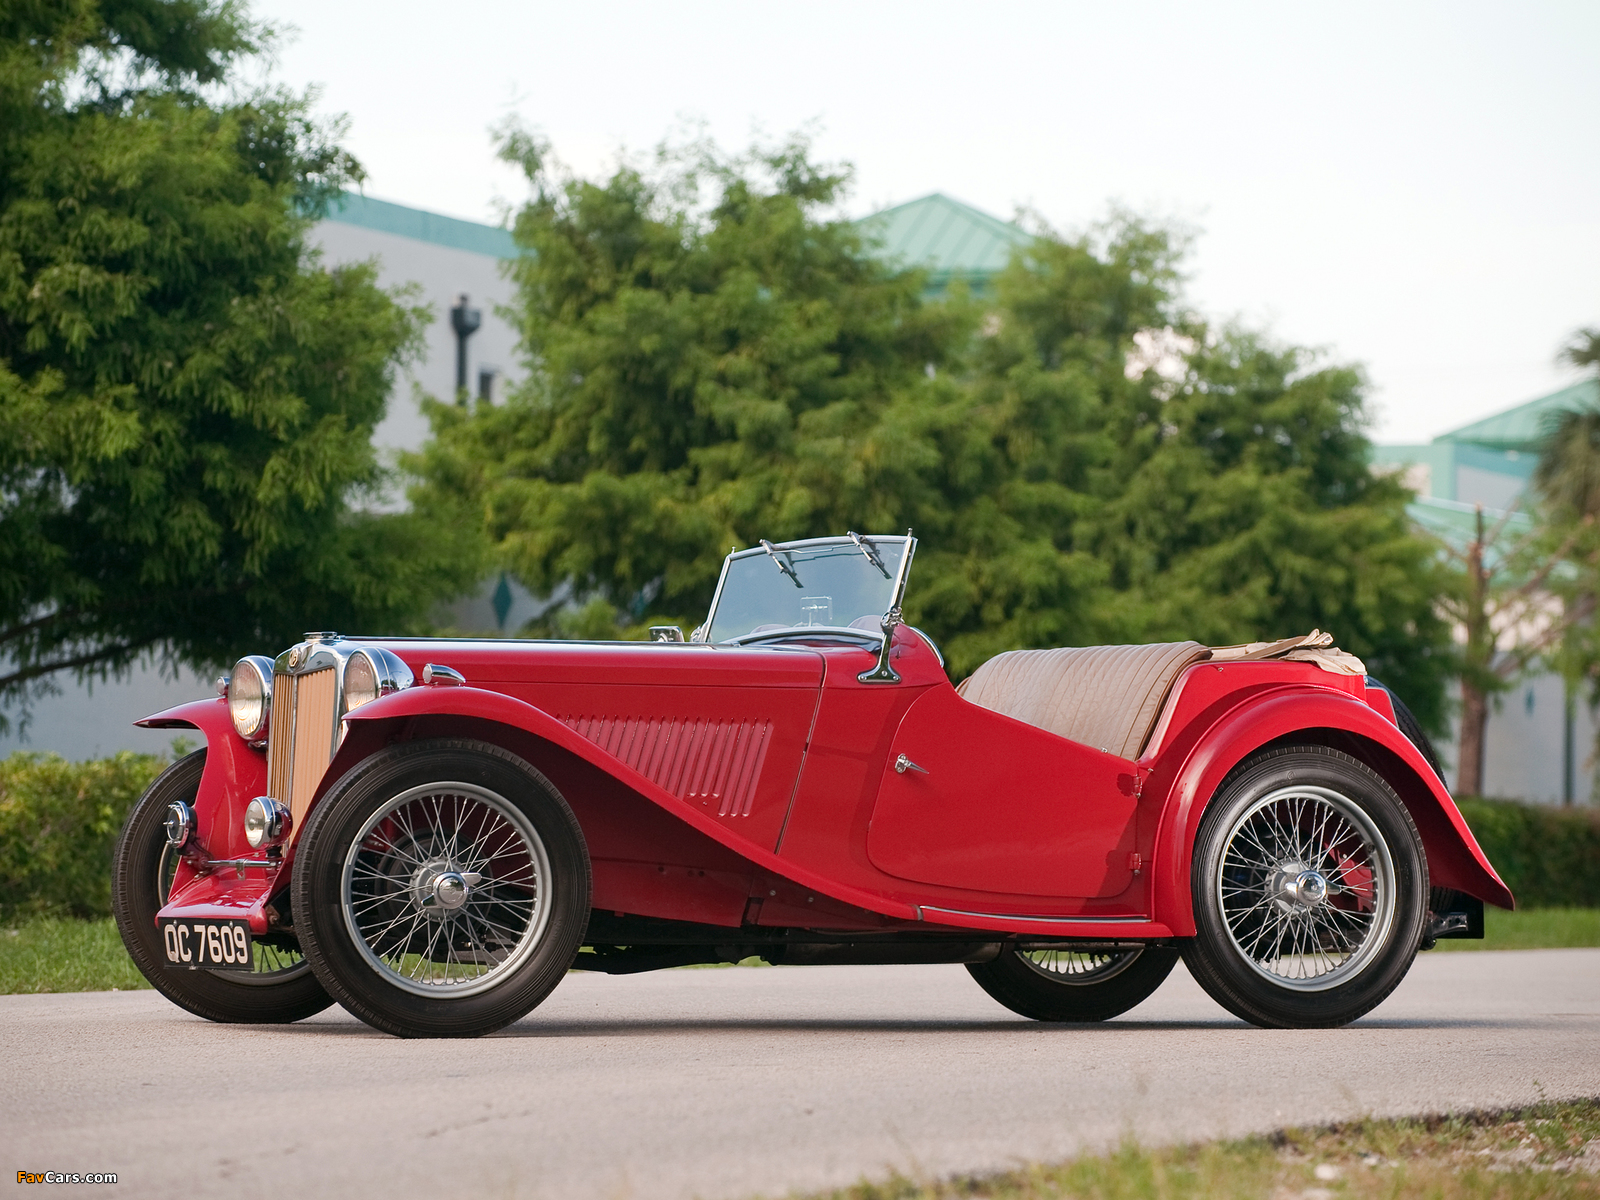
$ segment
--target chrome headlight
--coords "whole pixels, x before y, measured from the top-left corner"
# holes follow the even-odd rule
[[[237,733],[247,742],[257,743],[266,740],[271,714],[273,666],[271,661],[263,656],[246,656],[236,663],[228,679],[227,696],[231,720]]]
[[[366,650],[353,653],[346,663],[344,673],[344,710],[348,712],[377,699],[380,694],[380,676],[375,664]]]
[[[194,830],[195,818],[192,808],[185,802],[180,800],[169,804],[164,824],[168,844],[175,848],[181,848],[188,842]]]
[[[246,840],[252,848],[259,848],[265,845],[273,845],[283,840],[290,827],[290,812],[284,805],[270,797],[257,797],[248,804],[244,818],[243,827]]]
[[[350,653],[344,664],[342,680],[342,712],[346,714],[367,703],[412,686],[414,682],[413,674],[404,661],[388,650],[375,646],[365,646]]]

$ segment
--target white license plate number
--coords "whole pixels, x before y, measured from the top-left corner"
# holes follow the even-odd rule
[[[158,925],[167,965],[169,969],[249,971],[253,969],[252,941],[248,921],[241,919],[194,919],[159,919]]]

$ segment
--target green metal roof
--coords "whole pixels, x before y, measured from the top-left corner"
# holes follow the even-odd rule
[[[1418,496],[1406,509],[1408,517],[1417,525],[1459,553],[1463,553],[1476,536],[1476,505],[1432,497]],[[1496,565],[1501,550],[1532,530],[1532,519],[1522,511],[1510,512],[1484,507],[1485,533],[1492,533],[1503,519],[1506,528],[1485,555],[1488,566]]]
[[[1435,442],[1469,443],[1503,451],[1537,452],[1543,443],[1546,419],[1554,414],[1600,405],[1600,382],[1587,380],[1484,419],[1440,435]]]
[[[1022,228],[938,193],[869,215],[858,222],[874,251],[893,262],[929,270],[929,291],[941,291],[957,278],[978,289],[1007,264],[1013,249],[1029,244],[1033,238]],[[496,258],[516,257],[519,251],[508,229],[450,217],[348,192],[328,211],[326,219]]]
[[[347,192],[327,213],[326,219],[496,258],[516,257],[519,252],[510,232],[505,229],[412,208]]]
[[[941,290],[957,278],[979,288],[1007,264],[1014,249],[1031,244],[1032,236],[1019,227],[942,194],[936,193],[864,217],[858,224],[878,252],[890,261],[929,270],[929,290]]]

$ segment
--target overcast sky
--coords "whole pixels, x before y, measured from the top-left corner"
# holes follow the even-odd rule
[[[322,89],[321,109],[350,116],[349,145],[369,170],[368,195],[467,218],[497,222],[500,203],[521,199],[519,178],[495,160],[488,127],[512,113],[543,132],[564,162],[584,174],[603,173],[621,148],[644,152],[686,122],[701,121],[727,147],[813,125],[818,156],[855,164],[854,213],[941,191],[1007,218],[1023,205],[1068,232],[1101,218],[1113,202],[1199,229],[1187,295],[1206,314],[1239,318],[1369,369],[1380,441],[1417,441],[1571,382],[1553,356],[1575,327],[1600,321],[1600,3],[1169,4],[725,3],[402,3],[395,0],[256,0],[257,16],[296,29],[280,48],[275,78]]]

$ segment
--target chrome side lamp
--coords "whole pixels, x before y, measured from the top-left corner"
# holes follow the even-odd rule
[[[880,622],[883,638],[878,660],[875,667],[858,675],[858,682],[865,684],[898,684],[902,677],[890,666],[890,654],[895,630],[902,622],[902,604],[909,568],[916,547],[911,531],[908,527],[903,551],[894,580],[890,604]]]

